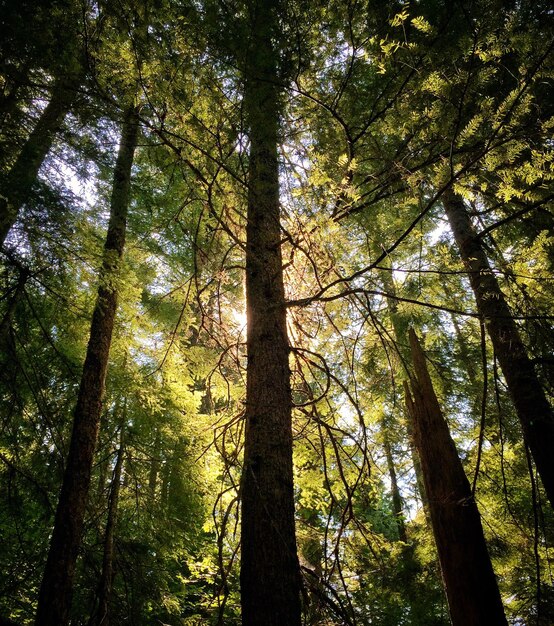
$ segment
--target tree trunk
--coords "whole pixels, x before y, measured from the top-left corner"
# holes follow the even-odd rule
[[[17,140],[24,126],[24,109],[22,105],[29,96],[29,74],[32,63],[28,58],[20,67],[11,64],[3,68],[4,85],[0,94],[0,170],[9,169],[9,165],[13,158],[18,144]]]
[[[18,103],[22,100],[21,93],[24,82],[22,77],[28,78],[30,63],[28,60],[21,69],[12,64],[2,68],[4,83],[0,97],[0,128],[3,136],[7,136],[6,127],[10,127],[10,118],[14,116]],[[25,83],[29,82],[26,79]]]
[[[387,467],[391,483],[391,491],[393,510],[398,531],[398,537],[402,542],[407,543],[407,537],[403,511],[403,503],[398,484],[396,470],[394,463],[391,444],[386,430],[386,426],[383,421],[382,425],[384,429],[383,436],[383,442],[387,463]]]
[[[110,218],[104,250],[99,289],[92,320],[89,340],[74,417],[72,437],[46,566],[39,597],[36,626],[64,626],[68,623],[72,588],[90,482],[93,459],[96,443],[112,334],[117,303],[117,280],[124,247],[129,199],[132,162],[138,135],[138,122],[136,109],[130,106],[125,115],[120,146],[114,173]]]
[[[455,333],[459,351],[459,356],[467,375],[469,381],[476,390],[479,384],[479,373],[475,365],[474,360],[471,356],[470,348],[461,328],[456,314],[451,313],[450,317]],[[441,275],[440,283],[446,297],[450,302],[454,303],[456,299],[448,282],[447,277]]]
[[[169,502],[169,484],[171,472],[172,462],[172,458],[167,459],[162,468],[162,472],[160,492],[160,506],[162,511],[167,513]]]
[[[292,452],[292,404],[282,265],[277,145],[279,126],[279,94],[277,71],[278,51],[273,48],[278,26],[277,6],[270,2],[259,1],[252,7],[250,65],[247,70],[244,105],[249,126],[250,154],[247,220],[246,283],[247,313],[247,383],[245,448],[242,487],[241,568],[241,597],[243,626],[301,626],[301,581],[295,534]]]
[[[391,271],[383,271],[381,279],[385,292],[392,297],[387,297],[387,308],[393,329],[394,338],[398,352],[398,356],[402,366],[406,367],[405,365],[407,357],[407,348],[404,344],[407,331],[407,320],[398,313],[398,303],[395,298],[396,294],[396,287],[394,282],[391,267]],[[416,479],[417,492],[420,496],[423,510],[425,517],[428,523],[428,509],[419,458],[415,450],[412,419],[409,413],[406,411],[406,427],[411,458]]]
[[[17,362],[17,350],[13,325],[13,319],[18,306],[25,294],[25,288],[29,275],[29,271],[23,267],[19,267],[19,274],[18,281],[13,289],[8,301],[6,309],[0,321],[0,380],[13,390],[17,389],[17,375],[18,371]]]
[[[119,448],[111,486],[108,509],[108,515],[105,532],[102,572],[99,586],[97,618],[93,622],[98,626],[109,626],[109,605],[112,591],[113,571],[114,539],[122,472],[124,451],[124,442],[125,422],[123,421],[121,425]]]
[[[161,446],[161,436],[159,428],[155,427],[155,438],[153,451],[150,462],[150,468],[148,482],[148,499],[151,510],[153,511],[153,506],[155,501],[155,497],[158,480],[158,476],[160,468]]]
[[[0,248],[3,247],[7,234],[17,219],[21,207],[29,199],[40,168],[51,147],[52,143],[76,97],[78,87],[82,79],[82,75],[78,74],[67,77],[58,78],[54,82],[51,99],[41,115],[35,127],[29,136],[13,165],[2,181],[0,192]]]
[[[4,355],[8,355],[11,351],[11,340],[10,333],[12,326],[13,317],[16,309],[25,291],[25,286],[29,277],[29,272],[26,268],[20,267],[18,281],[16,285],[12,290],[12,294],[9,298],[7,308],[0,321],[0,349]]]
[[[552,450],[554,450],[554,414],[523,343],[518,330],[499,284],[492,271],[481,242],[472,225],[462,199],[450,191],[444,194],[444,205],[451,227],[475,295],[478,311],[484,320],[523,430],[525,442],[529,447],[550,503],[554,508],[554,464],[552,460]]]
[[[469,355],[469,349],[465,338],[463,334],[455,314],[451,314],[450,317],[455,333],[458,344],[460,355],[460,359],[466,371],[469,381],[474,388],[477,388],[478,382],[478,377],[474,362]]]
[[[414,421],[414,438],[420,458],[431,519],[453,626],[486,626],[507,625],[499,592],[484,537],[479,513],[469,484],[436,397],[421,348],[414,331],[410,330],[409,335],[415,374],[411,379],[411,389],[405,384],[407,407]]]

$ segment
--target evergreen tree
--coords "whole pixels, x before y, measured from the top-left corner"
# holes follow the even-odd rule
[[[241,552],[241,596],[243,625],[284,624],[297,625],[301,624],[300,595],[301,585],[295,535],[292,451],[292,405],[282,265],[279,194],[278,139],[280,121],[279,50],[276,45],[282,38],[279,28],[279,12],[284,9],[280,3],[254,2],[248,6],[250,38],[245,71],[244,106],[250,142],[246,244],[247,371],[245,453],[242,486]]]

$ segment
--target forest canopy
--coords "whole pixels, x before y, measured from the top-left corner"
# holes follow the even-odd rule
[[[0,19],[0,626],[216,625],[273,626],[442,626],[549,625],[554,623],[554,412],[554,152],[554,26],[548,1],[430,0],[380,2],[371,0],[1,0]]]

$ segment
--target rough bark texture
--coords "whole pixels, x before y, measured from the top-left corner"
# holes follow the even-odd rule
[[[89,489],[93,459],[97,438],[107,368],[117,302],[117,280],[121,257],[124,249],[132,163],[138,135],[138,123],[135,109],[131,108],[127,111],[123,125],[121,142],[114,173],[109,226],[104,251],[100,285],[92,320],[89,340],[74,417],[72,437],[45,570],[39,597],[36,626],[65,626],[69,621],[71,593]]]
[[[279,124],[279,90],[277,86],[276,52],[272,47],[272,35],[277,23],[276,7],[272,3],[259,1],[253,6],[251,64],[247,70],[244,104],[250,131],[250,158],[247,229],[246,276],[247,317],[247,352],[248,356],[245,449],[242,492],[241,567],[241,601],[244,626],[301,626],[300,588],[301,582],[295,534],[292,452],[291,400],[289,356],[280,243],[281,238],[277,149]]]
[[[119,448],[113,474],[108,507],[108,515],[105,532],[102,570],[99,587],[97,617],[94,622],[97,626],[109,626],[110,619],[109,608],[112,590],[113,574],[114,540],[122,472],[124,451],[124,441],[125,423],[121,425]]]
[[[82,76],[78,75],[60,78],[55,81],[50,101],[41,115],[35,127],[29,136],[13,165],[2,181],[0,193],[0,247],[3,247],[7,234],[16,221],[22,205],[29,199],[40,168],[51,147],[52,143],[75,99]]]
[[[485,542],[479,513],[468,482],[436,397],[426,365],[425,358],[414,332],[410,330],[410,340],[415,376],[411,381],[411,391],[406,383],[406,395],[407,407],[413,419],[415,443],[419,454],[432,525],[436,543],[453,626],[494,626],[507,624],[499,592]]]
[[[484,320],[523,430],[525,441],[529,447],[550,502],[554,508],[554,464],[552,460],[552,450],[554,450],[554,414],[523,343],[518,330],[499,284],[492,271],[481,242],[472,225],[462,199],[449,191],[444,198],[444,204],[447,216],[475,295],[478,310]]]

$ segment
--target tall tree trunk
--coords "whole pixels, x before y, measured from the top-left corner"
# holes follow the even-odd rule
[[[40,168],[51,147],[56,134],[59,130],[76,97],[77,91],[82,79],[82,73],[76,75],[64,76],[55,80],[50,101],[44,110],[13,165],[1,182],[0,197],[0,248],[3,247],[7,234],[17,219],[21,207],[29,198]]]
[[[121,426],[119,448],[113,474],[108,507],[108,516],[105,529],[104,546],[102,570],[99,587],[97,618],[92,622],[98,626],[109,626],[109,605],[111,597],[113,577],[113,567],[114,545],[115,528],[117,520],[117,512],[119,501],[124,452],[125,420],[123,420]]]
[[[475,296],[478,310],[484,320],[523,430],[524,438],[531,452],[551,505],[554,507],[554,464],[552,460],[552,450],[554,450],[554,414],[523,343],[518,330],[499,284],[492,271],[481,242],[472,225],[462,199],[450,191],[444,194],[444,206],[461,256],[468,273]]]
[[[467,479],[436,397],[421,348],[414,331],[410,330],[409,335],[415,374],[411,379],[411,394],[408,384],[405,385],[407,407],[414,421],[414,438],[419,453],[431,519],[453,626],[494,626],[507,624],[497,584],[488,553],[483,533],[480,516]]]
[[[458,346],[460,359],[467,374],[468,380],[476,390],[479,383],[478,379],[479,377],[478,372],[470,352],[470,348],[461,328],[456,314],[451,313],[450,317],[455,333]],[[454,303],[455,297],[449,284],[446,276],[442,275],[440,279],[441,286],[447,299]]]
[[[8,300],[7,308],[0,320],[0,351],[6,355],[10,352],[11,342],[10,332],[15,311],[25,292],[25,286],[29,277],[29,272],[25,267],[20,267],[18,280],[16,286],[12,289],[12,293]]]
[[[27,59],[20,68],[11,64],[3,69],[4,84],[0,94],[0,170],[9,169],[9,165],[16,153],[17,141],[23,126],[23,119],[25,115],[22,104],[28,96],[29,86],[29,73],[32,65],[31,60]]]
[[[169,501],[169,484],[171,472],[172,464],[172,458],[167,459],[162,468],[161,476],[160,499],[160,506],[163,512],[167,512]]]
[[[36,626],[64,626],[68,623],[72,588],[90,482],[93,459],[97,438],[108,361],[117,303],[117,279],[124,247],[129,199],[132,163],[138,135],[138,121],[136,108],[130,106],[125,115],[120,146],[114,173],[110,218],[104,250],[99,289],[91,324],[90,335],[74,417],[72,437],[46,566],[39,597]]]
[[[392,325],[395,340],[401,367],[404,366],[407,358],[407,348],[404,344],[407,333],[407,320],[398,313],[398,303],[396,299],[396,287],[393,278],[391,266],[391,271],[383,271],[381,279],[385,292],[391,296],[387,298],[387,308]],[[412,418],[406,410],[406,428],[407,432],[411,458],[415,474],[417,491],[421,499],[424,514],[428,523],[428,510],[419,457],[415,450]]]
[[[151,510],[153,511],[153,506],[155,501],[155,497],[160,467],[161,453],[161,436],[159,428],[155,427],[155,438],[153,450],[150,462],[150,468],[148,482],[148,499]]]
[[[407,544],[407,537],[403,511],[403,503],[398,484],[396,470],[393,457],[391,444],[386,429],[383,434],[383,442],[391,485],[391,491],[393,510],[398,531],[398,536],[401,541]],[[385,430],[386,426],[383,419],[382,426]]]
[[[22,76],[28,77],[30,62],[28,60],[21,70],[14,65],[9,65],[8,68],[2,68],[3,72],[4,85],[0,94],[0,128],[3,136],[7,135],[5,126],[9,126],[10,119],[14,114],[17,109],[18,103],[22,100],[21,93],[24,83]]]
[[[0,380],[13,390],[17,389],[17,351],[15,339],[15,335],[13,331],[13,319],[18,305],[21,301],[25,294],[25,287],[30,274],[26,267],[20,266],[17,284],[13,288],[8,300],[7,307],[0,320]]]
[[[460,327],[456,314],[451,314],[450,318],[455,331],[455,333],[459,349],[461,362],[463,363],[469,381],[474,388],[477,388],[478,382],[477,373],[474,362],[470,357],[469,349],[465,338]]]
[[[241,568],[241,597],[243,626],[301,626],[301,581],[295,534],[292,452],[291,398],[289,356],[282,266],[277,145],[279,126],[279,93],[277,71],[278,51],[272,47],[278,38],[277,3],[259,1],[252,6],[251,26],[252,40],[246,79],[244,106],[249,126],[250,154],[247,220],[246,281],[247,315],[247,353],[248,357],[244,467],[242,485]]]

